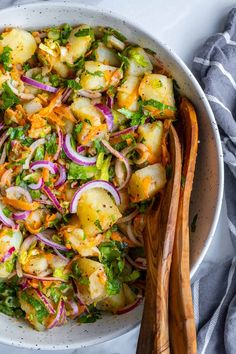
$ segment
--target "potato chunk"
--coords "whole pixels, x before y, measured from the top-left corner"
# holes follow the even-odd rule
[[[88,237],[93,236],[108,229],[110,227],[121,217],[119,210],[108,193],[104,190],[100,188],[94,188],[83,193],[79,201],[78,205],[78,209],[77,213],[83,229],[85,233]]]
[[[125,79],[124,83],[118,88],[118,92],[117,97],[118,105],[120,108],[124,108],[123,107],[132,111],[136,111],[138,108],[138,95],[139,97],[138,90],[140,82],[140,78],[136,76],[127,76]]]
[[[83,278],[87,279],[87,284],[79,280],[76,282],[82,296],[86,304],[89,304],[95,301],[100,301],[107,296],[106,292],[106,288],[107,278],[102,264],[96,261],[86,258],[78,258],[77,263],[78,267],[82,274]]]
[[[163,123],[160,121],[156,121],[158,122],[149,123],[142,125],[139,126],[138,131],[138,140],[144,144],[148,149],[150,154],[148,161],[153,164],[154,163],[159,162],[161,157],[161,147],[163,132]]]
[[[166,182],[166,172],[164,167],[159,163],[155,163],[157,164],[150,165],[137,171],[133,173],[129,182],[128,191],[132,202],[139,202],[148,199],[152,197],[164,187]]]
[[[118,67],[120,65],[120,61],[115,51],[111,49],[106,47],[104,43],[100,42],[99,42],[97,47],[94,51],[94,53],[96,60],[97,61],[103,64],[108,65],[114,66]]]
[[[28,32],[24,30],[18,29],[12,29],[11,31],[2,33],[2,38],[0,41],[0,55],[3,51],[3,48],[7,46],[11,48],[12,50],[10,54],[11,56],[11,63],[14,64],[22,64],[32,57],[32,56],[35,52],[37,45],[35,40],[33,36]]]
[[[143,48],[137,47],[129,50],[129,55],[128,53],[129,60],[128,69],[127,67],[126,73],[127,75],[138,76],[142,76],[146,73],[151,72],[153,68],[152,64],[147,54]]]
[[[80,83],[83,89],[88,90],[92,90],[103,91],[108,88],[111,78],[113,74],[117,69],[116,67],[111,66],[102,64],[102,63],[94,61],[86,61],[85,64],[85,70],[82,74],[81,76]]]
[[[67,46],[68,48],[68,53],[66,59],[67,63],[73,64],[75,60],[79,59],[82,56],[87,52],[91,45],[94,38],[93,32],[91,28],[87,25],[80,25],[72,30],[69,37]],[[82,36],[83,33],[86,34],[86,30],[88,34]],[[79,37],[76,35],[80,33]]]
[[[158,74],[146,74],[142,80],[139,89],[139,93],[144,103],[145,101],[154,100],[151,104],[145,106],[145,108],[152,112],[153,115],[160,118],[164,118],[166,117],[170,118],[174,118],[175,114],[175,109],[160,109],[154,106],[154,102],[158,103],[158,102],[175,108],[175,104],[173,88],[173,80],[164,75]]]

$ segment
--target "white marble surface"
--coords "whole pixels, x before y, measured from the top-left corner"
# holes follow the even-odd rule
[[[155,33],[158,38],[173,48],[191,69],[191,63],[194,53],[198,47],[209,35],[220,30],[224,20],[229,10],[236,5],[234,0],[193,0],[189,1],[183,0],[151,0],[147,1],[139,0],[121,0],[117,1],[105,0],[79,0],[78,2],[99,7],[121,13],[127,17],[130,17],[151,33]],[[205,258],[202,266],[197,275],[198,276],[210,266],[223,260],[232,255],[233,250],[227,229],[225,214],[225,205],[223,205],[222,211],[215,237],[209,250]],[[68,351],[69,354],[134,354],[138,335],[138,328],[131,332],[115,340],[86,349],[74,351]],[[30,354],[32,351],[9,347],[4,345],[0,345],[0,354],[6,354],[9,352],[12,354]],[[31,3],[36,0],[22,0],[18,1],[10,0],[0,0],[0,8],[15,3]],[[50,352],[41,351],[42,354],[47,354]],[[63,353],[61,351],[57,351],[57,354]]]

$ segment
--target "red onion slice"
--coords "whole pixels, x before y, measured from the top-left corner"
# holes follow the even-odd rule
[[[0,130],[2,130],[5,126],[4,122],[1,122],[0,125]]]
[[[13,221],[13,220],[5,216],[5,214],[3,212],[4,206],[1,202],[0,204],[0,221],[6,226],[10,228],[12,228],[16,227],[16,225]]]
[[[139,211],[140,210],[136,209],[128,215],[120,218],[119,220],[118,218],[117,224],[124,223],[131,221],[139,212]]]
[[[140,247],[143,247],[143,244],[138,240],[137,239],[134,234],[132,230],[132,226],[130,221],[127,225],[127,237],[136,245]]]
[[[14,246],[10,248],[4,255],[0,261],[0,263],[4,263],[6,260],[10,258],[15,251],[15,247]]]
[[[67,280],[57,277],[49,277],[37,276],[30,274],[26,273],[22,273],[25,278],[33,279],[41,281],[54,281],[67,282]]]
[[[25,163],[23,165],[23,169],[29,169],[29,165],[35,151],[39,146],[45,144],[45,142],[46,142],[44,138],[40,138],[42,139],[39,139],[32,143],[29,148],[30,149],[30,153],[26,160],[25,159]]]
[[[109,131],[112,131],[114,126],[114,118],[110,109],[110,108],[102,104],[98,103],[94,106],[100,111],[101,111],[105,118],[107,126]]]
[[[50,199],[57,210],[62,213],[63,211],[63,209],[60,204],[56,197],[50,189],[45,184],[42,188],[42,190],[48,197]]]
[[[53,158],[53,160],[57,160],[59,156],[63,146],[63,133],[61,129],[57,126],[58,142],[58,147],[56,152]]]
[[[50,304],[49,300],[40,290],[36,288],[35,290],[34,288],[34,290],[39,298],[43,303],[47,309],[50,314],[55,314],[56,311],[55,310],[51,304]]]
[[[5,133],[4,131],[0,138],[0,149],[8,137],[8,134],[6,130]]]
[[[95,165],[96,163],[96,157],[88,157],[78,154],[73,148],[71,144],[71,134],[67,134],[65,138],[64,144],[63,147],[65,153],[69,159],[80,165],[86,165],[84,166]]]
[[[30,184],[27,186],[33,190],[37,190],[41,188],[42,188],[42,187],[44,184],[44,179],[42,178],[40,178],[38,182],[34,184]]]
[[[120,161],[124,163],[126,170],[126,177],[124,181],[117,189],[118,191],[124,188],[127,184],[128,183],[131,176],[131,168],[128,159],[125,158],[123,154],[114,149],[105,139],[101,140],[102,144],[108,149],[110,153],[114,155]],[[117,169],[116,167],[116,171],[117,173]]]
[[[114,98],[110,96],[107,96],[107,100],[106,103],[109,108],[112,109],[114,104]]]
[[[5,143],[3,148],[0,160],[0,165],[1,165],[5,162],[7,154],[7,143]]]
[[[109,182],[102,180],[95,180],[86,183],[81,186],[75,193],[70,204],[70,213],[76,213],[77,211],[78,203],[81,196],[84,192],[94,188],[100,188],[104,189],[110,193],[113,197],[117,205],[121,204],[121,199],[119,193],[114,186],[114,185]]]
[[[22,197],[29,203],[33,202],[32,201],[32,198],[30,194],[27,190],[22,187],[18,186],[14,186],[6,189],[6,193],[8,198],[13,199],[20,199]]]
[[[138,125],[134,125],[136,126],[129,127],[123,130],[119,131],[116,132],[111,134],[110,137],[111,138],[113,138],[118,137],[122,135],[127,134],[134,131],[138,128]]]
[[[87,147],[81,145],[77,147],[77,152],[80,153],[84,152],[86,148]]]
[[[66,305],[69,307],[70,315],[71,318],[74,319],[79,315],[79,310],[78,306],[76,302],[72,300],[68,301],[67,301]]]
[[[55,93],[58,91],[58,88],[53,87],[42,83],[26,76],[22,75],[21,78],[22,81],[28,85],[32,86],[37,88],[48,92]]]
[[[50,172],[50,173],[54,174],[58,173],[58,169],[56,165],[52,162],[47,160],[38,160],[40,161],[36,161],[30,164],[30,169],[35,170],[42,168],[47,168]]]
[[[129,263],[136,268],[142,270],[147,270],[147,267],[146,266],[141,264],[142,263],[135,262],[137,261],[132,260],[132,258],[127,255],[125,257],[128,262]]]
[[[69,262],[69,259],[60,253],[57,249],[58,248],[53,247],[54,252],[63,260]],[[69,251],[68,248],[67,250]]]
[[[63,299],[60,299],[59,303],[58,304],[57,310],[55,318],[51,321],[47,327],[48,329],[52,329],[52,328],[57,326],[59,323],[64,311],[65,311],[65,307]]]
[[[66,180],[66,169],[63,165],[59,165],[58,163],[59,176],[58,180],[55,183],[55,187],[57,187],[57,188],[64,184],[64,183]]]
[[[65,251],[69,251],[66,247],[57,243],[56,243],[53,241],[49,239],[44,235],[42,234],[44,233],[38,233],[40,234],[36,234],[37,239],[49,246],[55,249]],[[67,258],[66,260],[68,260]]]
[[[12,214],[13,218],[17,221],[18,220],[24,220],[28,217],[31,212],[32,211],[24,211],[20,212],[14,213]]]
[[[117,314],[119,315],[124,314],[131,311],[132,310],[138,306],[142,300],[142,296],[141,295],[137,295],[137,298],[134,303],[133,303],[122,308],[117,310],[116,313]]]
[[[62,103],[65,103],[68,99],[71,93],[72,93],[72,89],[70,88],[66,88],[64,92],[63,93],[61,101],[62,99]]]

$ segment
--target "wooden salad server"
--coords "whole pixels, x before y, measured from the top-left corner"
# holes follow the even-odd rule
[[[170,284],[170,301],[169,306],[170,310],[169,319],[169,327],[171,347],[171,353],[176,354],[197,354],[196,335],[190,280],[189,247],[189,209],[190,199],[194,175],[197,152],[198,144],[198,127],[196,114],[193,106],[186,98],[182,98],[180,105],[180,117],[181,131],[183,135],[183,157],[182,184],[177,221],[176,231],[173,254],[171,269]]]
[[[145,248],[147,260],[147,273],[145,299],[143,315],[137,348],[137,354],[149,354],[170,353],[169,344],[168,315],[169,283],[169,278],[171,263],[178,207],[181,181],[181,149],[178,136],[173,126],[171,124],[169,134],[169,147],[171,168],[172,172],[164,192],[161,197],[159,207],[147,216],[147,223],[144,238]]]

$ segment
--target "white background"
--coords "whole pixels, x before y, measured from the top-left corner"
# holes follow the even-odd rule
[[[131,19],[151,33],[156,35],[160,39],[174,49],[190,68],[194,54],[197,49],[209,35],[222,30],[225,19],[229,11],[236,3],[231,0],[147,0],[81,0],[77,2],[115,11]],[[223,209],[216,234],[210,249],[198,274],[203,272],[208,267],[223,260],[231,255],[233,251],[227,230],[225,214],[225,206]],[[138,328],[136,330],[108,343],[88,349],[73,351],[67,351],[67,353],[88,354],[134,354],[138,333]],[[11,348],[4,345],[0,345],[0,354],[32,354],[33,351]],[[0,8],[15,3],[21,3],[34,2],[34,0],[24,0],[20,1],[8,0],[0,0]],[[50,352],[41,351],[42,354],[47,354]],[[62,353],[57,350],[57,354]]]

